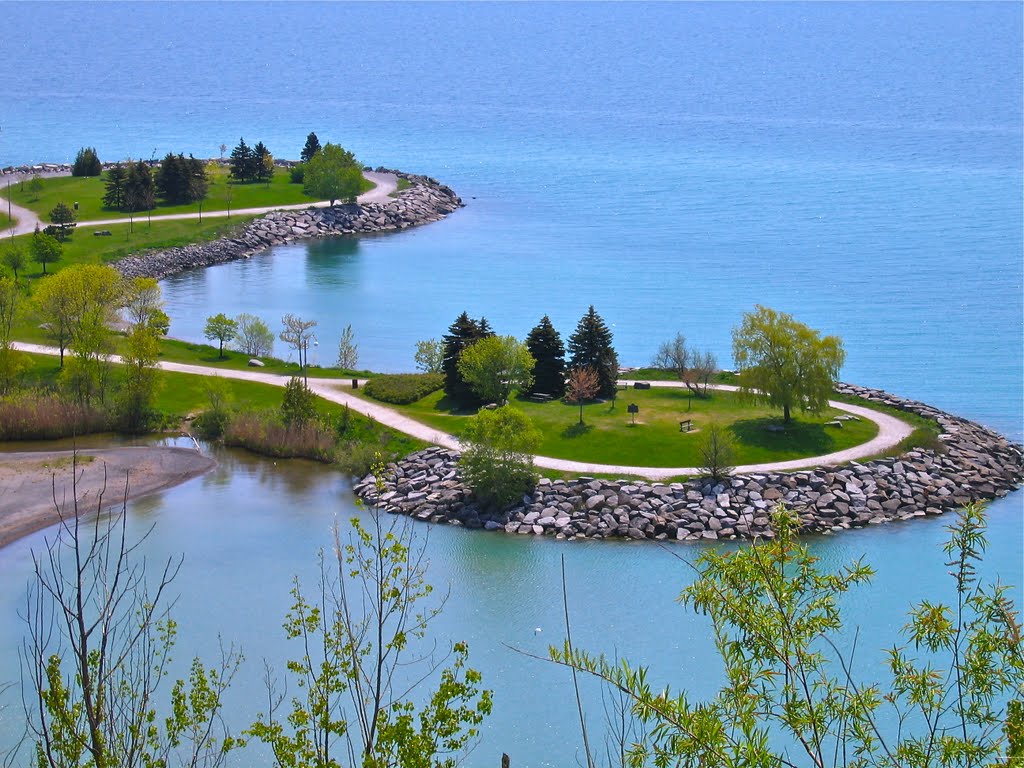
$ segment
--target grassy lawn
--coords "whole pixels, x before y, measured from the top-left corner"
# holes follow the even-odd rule
[[[219,355],[218,347],[173,339],[164,339],[161,343],[160,360],[234,370],[250,369],[248,365],[249,356],[237,351],[225,349],[223,359]],[[368,371],[346,371],[336,368],[309,367],[309,378],[319,378],[334,379],[366,378],[375,374]],[[268,373],[275,373],[287,376],[300,376],[301,371],[297,363],[263,357],[264,367],[255,370]]]
[[[126,217],[126,213],[103,207],[102,199],[105,193],[105,175],[100,177],[55,177],[42,179],[43,187],[38,197],[31,193],[28,181],[11,186],[11,195],[14,202],[32,210],[45,220],[52,209],[61,201],[71,207],[77,201],[79,205],[75,220],[82,224],[90,220],[101,220]],[[218,166],[209,174],[210,184],[207,198],[202,203],[203,212],[286,205],[317,202],[317,198],[305,195],[301,184],[291,184],[288,169],[277,168],[271,183],[228,183],[228,168]],[[197,213],[200,204],[172,205],[158,201],[157,207],[150,212],[153,216],[182,213]],[[364,179],[364,193],[376,185]],[[145,219],[145,211],[137,215]]]
[[[10,228],[17,223],[17,219],[11,217],[4,211],[0,213],[0,231],[2,231]]]
[[[699,465],[700,431],[680,432],[679,420],[692,418],[697,431],[714,421],[730,429],[736,445],[736,464],[745,464],[796,459],[821,455],[861,444],[877,435],[877,425],[865,420],[847,422],[842,429],[823,425],[841,412],[830,410],[818,416],[802,416],[791,423],[783,433],[769,431],[767,427],[782,423],[779,412],[745,403],[734,393],[717,391],[710,398],[689,400],[681,390],[656,389],[623,392],[616,403],[595,403],[584,406],[584,428],[578,425],[579,406],[555,402],[540,404],[522,400],[515,402],[533,421],[544,437],[538,453],[546,456],[593,462],[655,467]],[[398,408],[409,416],[442,430],[457,434],[468,417],[465,413],[451,412],[441,390],[416,403]],[[635,426],[627,411],[629,402],[639,406]]]
[[[87,230],[76,231],[74,235],[63,243],[63,251],[60,261],[47,265],[47,273],[53,272],[71,264],[92,263],[110,263],[130,254],[149,249],[160,249],[213,240],[223,236],[252,220],[255,216],[234,216],[230,219],[189,220],[157,221],[149,224],[144,216],[132,224],[110,225],[104,228],[111,232],[111,236],[96,236]],[[22,277],[40,277],[43,270],[34,262],[30,261],[28,270],[21,273]],[[30,234],[14,239],[28,249]]]

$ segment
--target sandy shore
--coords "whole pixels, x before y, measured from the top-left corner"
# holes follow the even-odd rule
[[[56,451],[0,453],[0,548],[19,538],[54,524],[60,519],[53,499],[71,509],[73,478],[77,477],[77,491],[80,512],[94,512],[101,497],[104,508],[120,505],[125,496],[125,482],[127,477],[129,500],[166,489],[209,471],[217,464],[213,459],[192,449],[154,446],[82,450],[77,452],[77,465],[73,474],[74,451]]]

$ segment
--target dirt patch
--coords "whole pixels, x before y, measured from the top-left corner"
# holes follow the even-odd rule
[[[59,520],[58,505],[69,515],[74,508],[73,497],[77,490],[79,512],[84,513],[119,505],[124,500],[127,481],[127,498],[132,499],[169,488],[209,471],[217,464],[213,459],[192,449],[154,446],[87,450],[71,451],[0,453],[0,548],[31,533],[54,524]]]

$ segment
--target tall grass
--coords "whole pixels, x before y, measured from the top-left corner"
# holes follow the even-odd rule
[[[224,445],[245,448],[258,454],[280,458],[305,458],[323,462],[333,461],[336,438],[333,432],[315,421],[300,425],[284,426],[274,414],[264,413],[243,412],[235,415],[230,421],[224,433]]]
[[[69,402],[51,393],[35,391],[23,391],[0,399],[0,441],[55,439],[105,431],[110,427],[108,414],[101,410]]]

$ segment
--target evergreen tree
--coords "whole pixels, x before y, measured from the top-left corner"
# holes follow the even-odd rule
[[[127,177],[125,168],[119,163],[107,170],[107,178],[105,184],[105,194],[103,198],[104,207],[116,210],[123,210],[125,206],[125,188]]]
[[[464,379],[458,368],[458,362],[463,350],[474,342],[482,338],[494,335],[485,319],[478,322],[470,318],[464,311],[451,325],[442,340],[444,349],[442,367],[445,378],[444,390],[449,399],[458,405],[472,405],[480,402],[471,387]]]
[[[205,164],[200,159],[196,159],[191,154],[186,162],[187,176],[187,194],[189,203],[204,200],[207,196],[209,188],[209,181]]]
[[[313,131],[307,137],[305,145],[301,153],[300,158],[302,162],[307,162],[322,149],[317,136]]]
[[[526,339],[526,346],[535,360],[533,371],[534,382],[530,392],[550,395],[555,398],[561,398],[565,390],[565,349],[559,334],[546,314],[529,333]]]
[[[588,311],[580,320],[568,343],[568,352],[570,356],[570,367],[574,369],[586,367],[592,368],[597,372],[599,385],[598,397],[612,397],[616,391],[618,372],[618,359],[612,344],[612,333],[591,304]]]
[[[85,176],[97,176],[101,175],[102,169],[102,165],[99,159],[95,148],[89,147],[83,147],[78,152],[72,168],[72,176],[80,177]]]
[[[187,202],[187,170],[184,166],[184,159],[182,155],[175,155],[169,152],[162,161],[160,166],[156,173],[156,186],[157,192],[166,202],[174,204]]]
[[[74,226],[74,213],[71,208],[61,201],[51,211],[49,215],[51,222],[55,225],[56,229],[55,235],[59,241],[63,242],[67,237],[69,232]]]
[[[269,182],[273,175],[274,170],[273,159],[272,155],[262,142],[258,142],[252,150],[253,164],[253,172],[252,176],[256,181],[263,182]]]
[[[232,151],[230,158],[230,173],[231,177],[238,181],[245,181],[250,180],[255,177],[255,161],[256,159],[254,151],[245,143],[244,138],[241,138],[239,143]]]
[[[155,187],[152,173],[150,167],[144,161],[140,160],[136,162],[129,162],[127,170],[124,193],[124,208],[129,211],[139,211],[150,210],[155,207]]]

